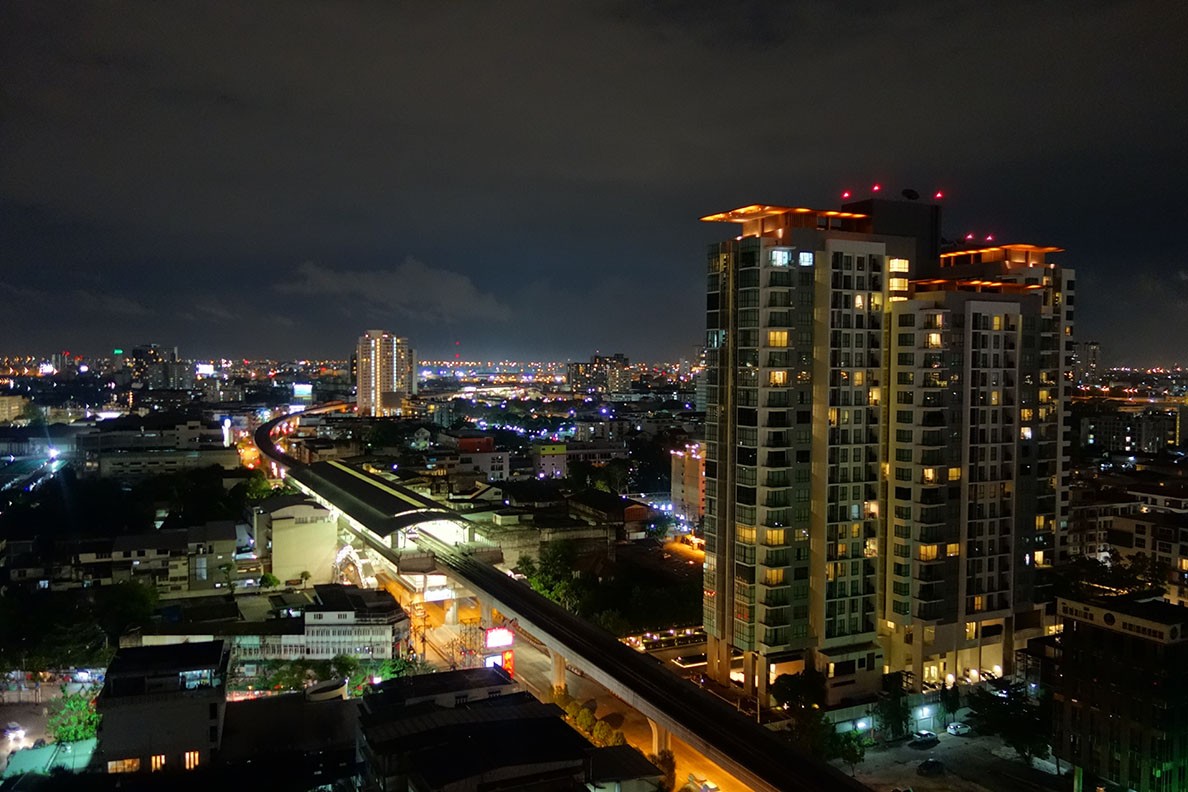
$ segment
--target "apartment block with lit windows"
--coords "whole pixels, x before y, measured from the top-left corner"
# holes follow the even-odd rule
[[[708,261],[705,622],[710,673],[721,680],[729,674],[732,648],[743,652],[744,688],[762,697],[773,674],[809,663],[827,675],[831,702],[875,693],[884,669],[883,651],[878,642],[881,458],[884,436],[885,314],[892,298],[906,296],[918,241],[912,236],[873,233],[868,214],[753,205],[702,219],[741,223],[740,236],[711,248]]]
[[[406,398],[417,394],[416,356],[407,338],[399,337],[385,330],[368,330],[358,339],[354,363],[356,382],[357,413],[361,416],[384,416],[400,414]]]
[[[885,587],[884,630],[890,666],[912,671],[917,686],[979,678],[984,670],[999,674],[1012,663],[1015,645],[1042,632],[1042,611],[1034,592],[1036,568],[1054,560],[1056,519],[1065,519],[1061,498],[1061,412],[1056,409],[1060,380],[1059,366],[1050,371],[1040,367],[1042,350],[1049,343],[1050,295],[1042,286],[984,280],[936,280],[913,283],[913,297],[891,305],[889,399],[891,411],[888,450],[888,552],[883,559]]]
[[[911,670],[917,687],[947,675],[1011,665],[1014,647],[1043,629],[1034,591],[1034,568],[1060,557],[1067,499],[1067,434],[1062,406],[1072,359],[1073,275],[1046,260],[1055,249],[1023,245],[942,247],[938,205],[871,198],[830,211],[756,204],[702,219],[739,224],[738,236],[710,248],[708,262],[706,384],[707,401],[704,611],[709,671],[718,680],[731,675],[732,655],[741,651],[744,688],[761,697],[773,675],[809,664],[826,674],[830,704],[874,695],[886,670]]]

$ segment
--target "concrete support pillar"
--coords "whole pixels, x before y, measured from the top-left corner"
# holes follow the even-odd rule
[[[661,751],[671,750],[670,732],[664,727],[658,724],[653,720],[649,718],[648,721],[652,731],[652,755],[659,755]]]
[[[760,706],[770,706],[769,694],[770,674],[770,667],[767,657],[762,655],[756,655],[756,667],[755,671],[756,681],[756,693]]]
[[[474,600],[478,611],[478,615],[480,626],[487,627],[491,625],[491,607],[489,601],[485,600],[477,595],[475,595]]]
[[[912,661],[913,683],[912,692],[917,693],[922,693],[923,673],[925,648],[923,642],[923,636],[922,631],[918,631],[915,637],[915,641],[912,648]]]
[[[730,684],[731,653],[729,644],[726,640],[712,636],[707,636],[706,648],[707,662],[707,676],[720,684],[726,685]]]
[[[458,603],[456,598],[448,601],[445,607],[445,623],[449,625],[457,625],[459,621],[458,612]]]
[[[743,657],[743,690],[745,695],[749,697],[755,697],[757,687],[755,678],[756,660],[757,654],[752,651],[745,651]]]
[[[562,693],[567,692],[566,673],[566,661],[565,657],[555,650],[550,650],[550,654],[552,665],[552,685],[554,693]]]

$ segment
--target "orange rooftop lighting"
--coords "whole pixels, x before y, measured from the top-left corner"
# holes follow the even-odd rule
[[[701,217],[702,222],[724,222],[743,223],[754,220],[788,214],[811,214],[818,217],[863,218],[866,214],[829,210],[817,210],[805,207],[788,207],[758,204],[753,204]]]

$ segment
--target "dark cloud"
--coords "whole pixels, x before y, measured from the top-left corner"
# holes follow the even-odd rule
[[[0,73],[4,74],[0,224],[4,282],[44,291],[77,289],[132,301],[152,313],[116,316],[98,332],[86,311],[47,326],[6,321],[1,352],[39,351],[124,332],[200,354],[343,355],[363,327],[385,320],[432,356],[459,341],[476,356],[583,355],[597,347],[645,357],[684,354],[701,338],[702,245],[730,231],[696,223],[701,214],[753,201],[831,204],[842,188],[881,182],[947,191],[949,230],[986,229],[1006,237],[1059,244],[1084,278],[1077,320],[1118,359],[1172,360],[1180,353],[1173,338],[1150,333],[1087,287],[1099,283],[1105,295],[1133,292],[1133,272],[1176,273],[1184,262],[1167,260],[1188,212],[1181,185],[1188,172],[1188,63],[1179,34],[1188,18],[1182,2],[811,2],[391,3],[278,1],[243,4],[7,3],[0,6]],[[1166,298],[1150,311],[1174,310]]]

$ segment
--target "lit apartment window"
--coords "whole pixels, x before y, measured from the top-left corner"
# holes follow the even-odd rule
[[[781,568],[777,569],[767,569],[765,572],[764,583],[770,586],[779,585],[784,582],[785,570]]]
[[[955,557],[959,556],[960,552],[960,547],[959,543],[949,543],[946,548],[946,557]]]
[[[788,346],[788,330],[769,330],[767,337],[767,345],[770,347],[784,347]]]
[[[132,773],[139,772],[140,768],[140,758],[130,758],[121,760],[107,761],[107,773]]]
[[[786,385],[788,380],[787,371],[780,370],[782,371],[773,371],[769,372],[769,385],[776,386],[782,386]]]
[[[198,751],[187,751],[184,755],[184,765],[186,770],[192,770],[198,767],[200,755]]]
[[[897,278],[893,277],[888,279],[888,286],[891,291],[908,291],[908,278]]]
[[[888,260],[888,271],[895,273],[905,273],[909,272],[909,261],[901,258],[892,258]]]
[[[152,772],[161,771],[165,765],[165,755],[153,755],[150,760],[150,767]]]
[[[948,481],[959,481],[961,478],[961,468],[957,467],[953,467],[948,469]]]
[[[918,559],[922,561],[930,561],[934,560],[938,557],[937,546],[935,545],[921,545],[918,549]]]

